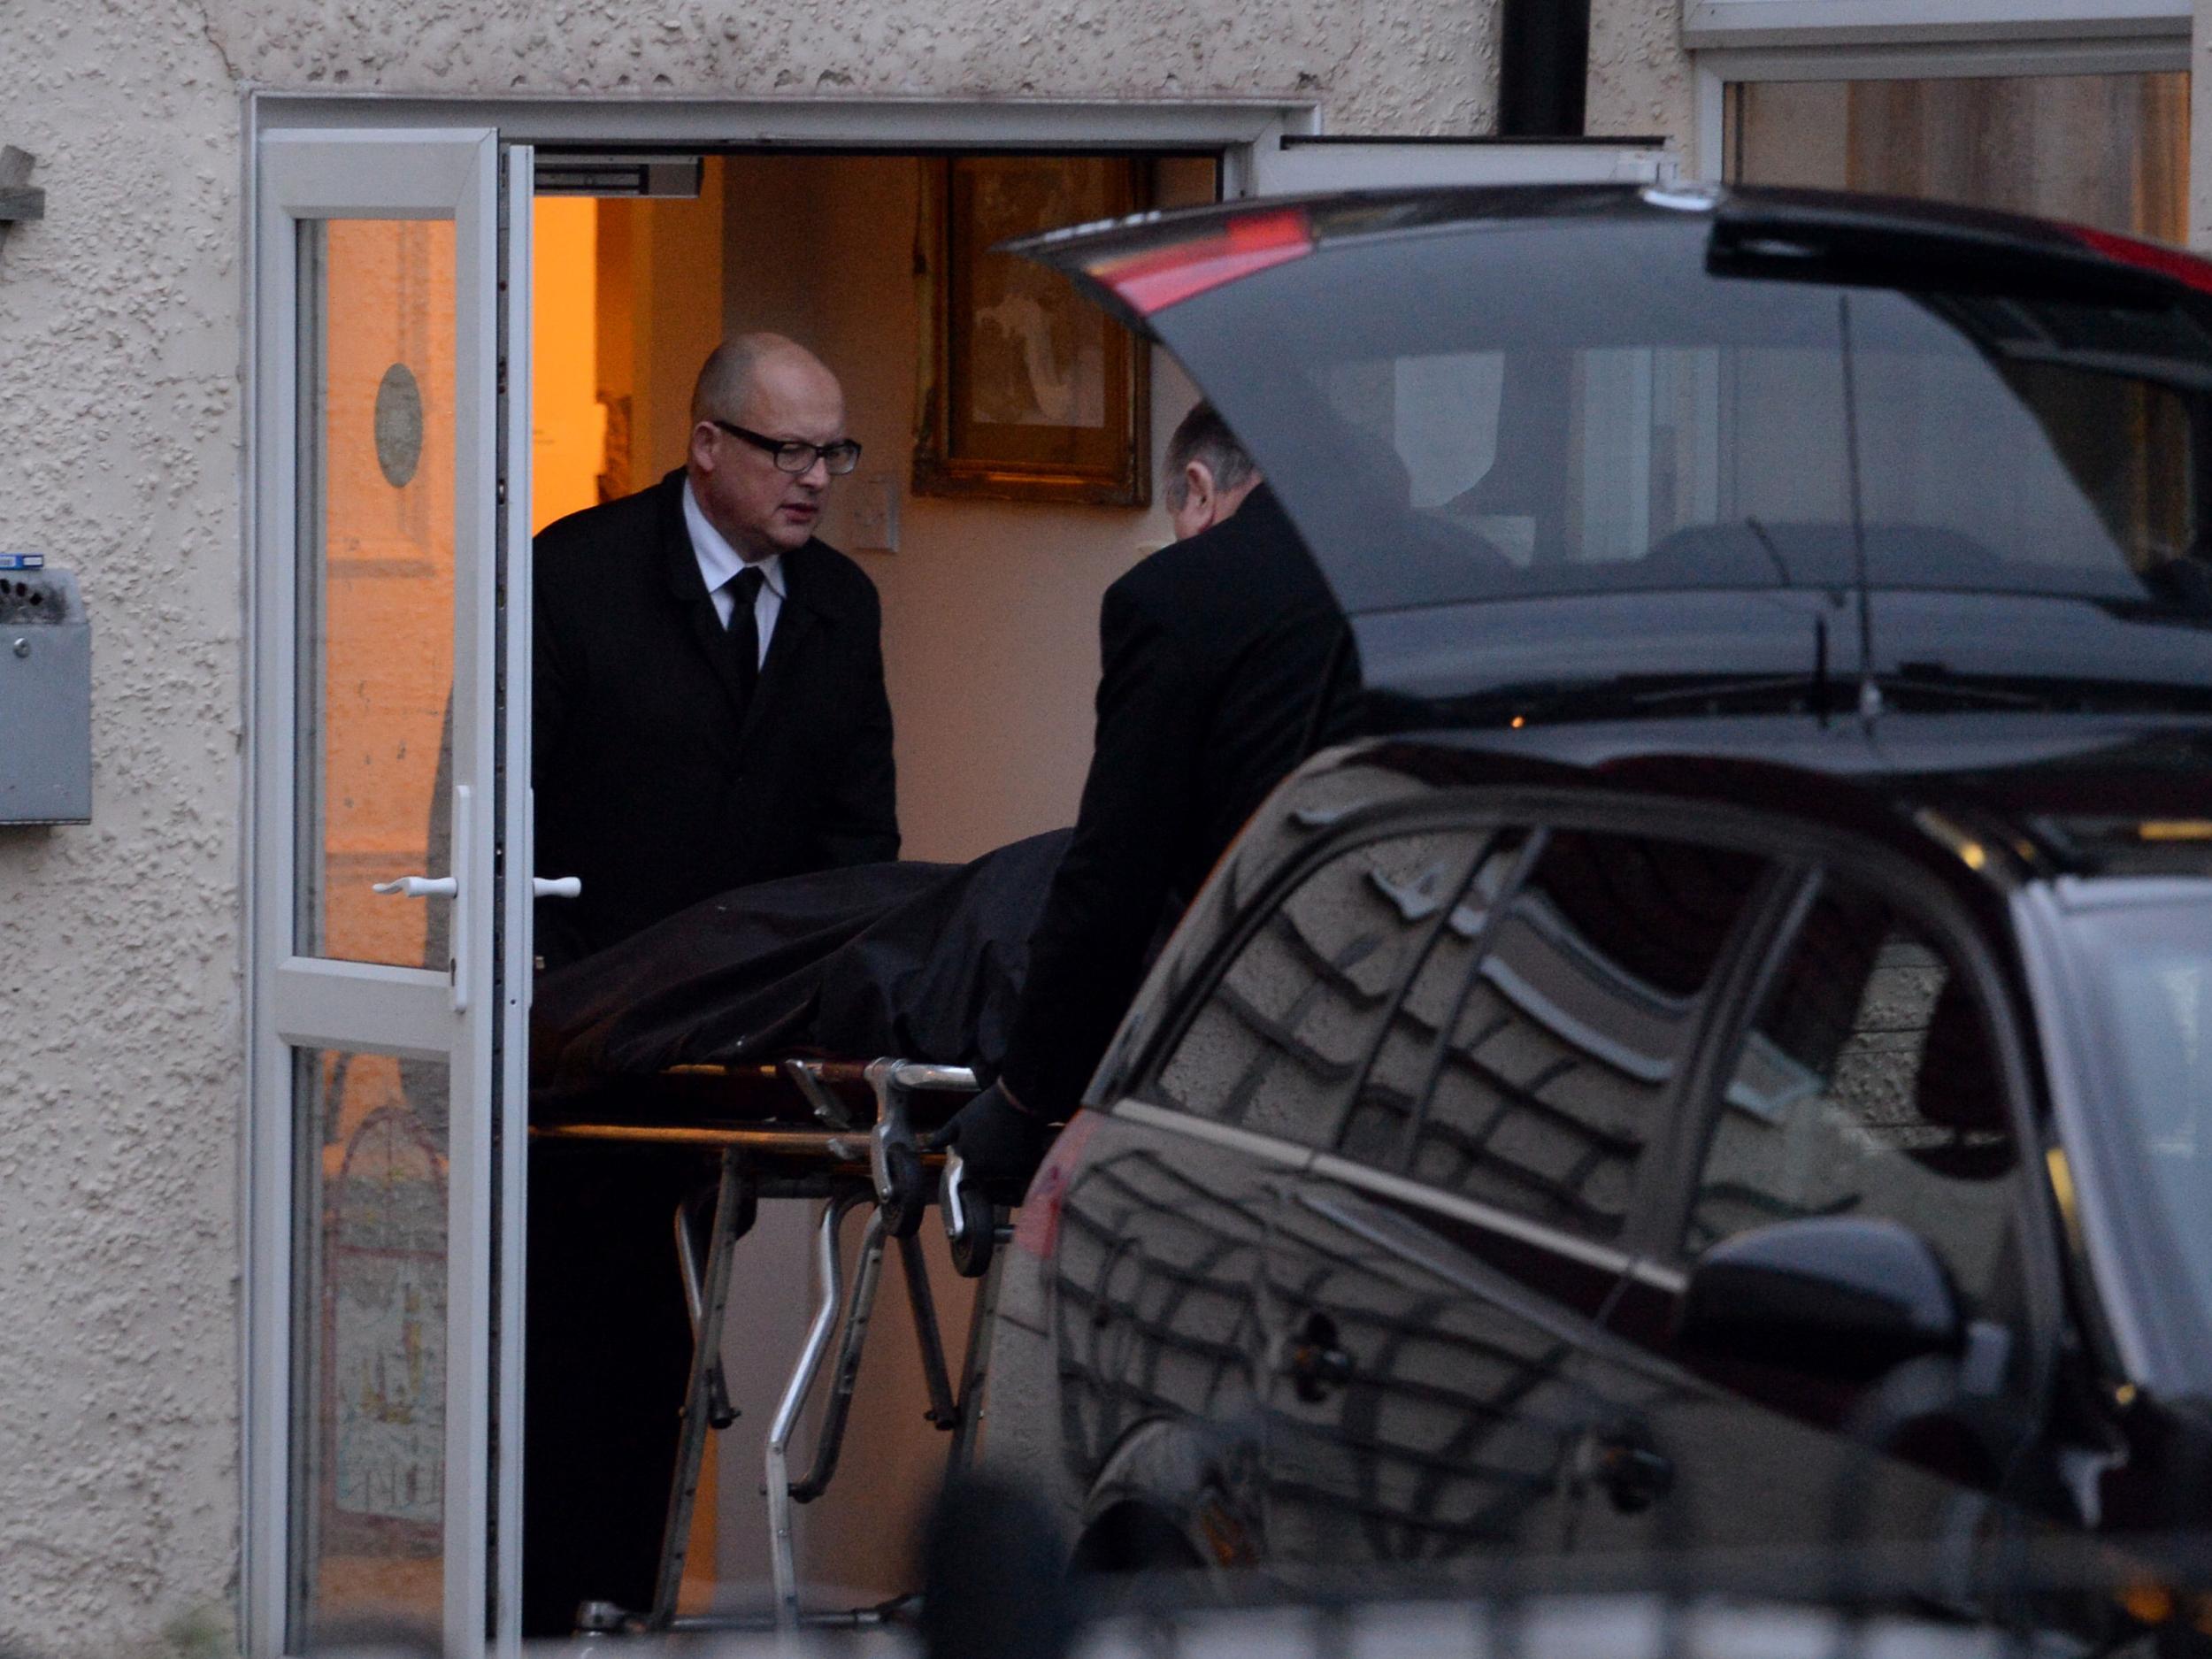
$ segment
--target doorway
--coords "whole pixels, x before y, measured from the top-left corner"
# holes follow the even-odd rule
[[[933,169],[956,159],[943,152],[803,154],[750,152],[701,157],[694,194],[678,196],[538,196],[535,222],[532,526],[649,484],[682,462],[693,373],[725,330],[773,329],[809,345],[841,376],[862,465],[832,487],[822,538],[860,561],[882,596],[887,675],[895,723],[903,856],[957,861],[1071,820],[1088,753],[1099,598],[1109,583],[1171,534],[1164,510],[916,494],[914,462],[927,324],[915,246]],[[1217,200],[1221,170],[1217,155],[1186,151],[1136,155],[1145,205],[1171,207]],[[1149,366],[1148,480],[1168,434],[1196,396],[1171,358],[1155,353]],[[558,157],[541,157],[540,177],[564,177]]]
[[[1072,820],[1088,754],[1099,603],[1105,587],[1171,534],[1164,508],[926,494],[915,475],[935,323],[922,247],[951,170],[975,158],[941,152],[806,154],[739,152],[669,157],[540,156],[533,229],[532,527],[651,486],[683,461],[696,366],[726,334],[770,328],[815,350],[841,378],[861,465],[832,485],[821,538],[858,560],[880,593],[905,857],[956,862]],[[725,1345],[737,1423],[713,1436],[692,1532],[683,1610],[764,1601],[769,1551],[758,1492],[762,1436],[809,1316],[813,1225],[799,1205],[768,1205],[742,1247],[741,1277],[791,1289],[742,1309],[745,1340]],[[800,1513],[800,1565],[810,1595],[875,1601],[902,1589],[918,1502],[934,1488],[943,1442],[918,1426],[926,1402],[914,1336],[902,1300],[886,1297],[864,1370],[843,1484]],[[1118,154],[1107,164],[1136,182],[1138,207],[1194,205],[1218,198],[1221,167],[1215,153]],[[1144,482],[1156,477],[1158,451],[1196,394],[1164,353],[1141,374]],[[938,1294],[953,1352],[964,1340],[966,1287],[940,1259]],[[1105,157],[996,156],[989,165],[1073,176]]]
[[[1155,507],[930,495],[911,488],[925,307],[912,283],[926,171],[972,154],[1111,155],[1188,168],[1161,204],[1308,183],[1294,162],[1387,181],[1448,164],[1467,183],[1551,174],[1565,157],[1583,177],[1653,179],[1670,163],[1649,147],[1545,148],[1289,142],[1317,112],[1278,104],[452,103],[257,96],[252,102],[251,631],[253,695],[248,964],[252,1090],[248,1279],[246,1646],[257,1656],[298,1652],[362,1614],[437,1628],[448,1653],[511,1650],[518,1626],[523,1162],[532,896],[527,796],[531,465],[566,471],[572,507],[625,480],[636,488],[669,465],[664,411],[688,389],[688,356],[727,326],[777,327],[817,344],[844,380],[875,488],[849,492],[824,535],[855,554],[882,593],[908,856],[959,859],[1071,818],[1087,757],[1098,595],[1168,533]],[[807,1564],[815,1589],[869,1588],[896,1571],[936,1448],[915,1433],[894,1385],[914,1372],[911,1336],[891,1314],[863,1381],[893,1398],[856,1423],[849,1456],[870,1474],[816,1509],[837,1565]],[[537,147],[554,160],[588,146],[651,177],[677,155],[698,161],[687,192],[556,204],[533,191]],[[325,355],[357,313],[341,301],[375,265],[409,275],[380,285],[395,363],[346,365]],[[354,1187],[381,1202],[405,1193],[419,1263],[399,1274],[350,1232]],[[342,765],[407,777],[416,786],[385,845],[352,821]],[[1193,394],[1165,360],[1153,364],[1145,478]],[[349,943],[365,872],[388,875],[378,911],[400,946]],[[431,559],[378,551],[374,526],[412,501]],[[714,1543],[725,1589],[753,1581],[764,1552],[729,1526]],[[726,1517],[753,1517],[757,1465],[724,1448]],[[437,603],[395,609],[367,585],[412,581]],[[795,1344],[763,1314],[753,1346],[772,1364]],[[572,255],[557,273],[529,251],[540,225]],[[346,1162],[353,1131],[374,1128],[380,1160]],[[715,150],[733,131],[808,148]],[[757,1283],[803,1283],[756,1253]],[[534,370],[561,391],[541,408],[527,395]],[[396,1317],[329,1324],[355,1302]],[[597,411],[603,395],[630,399],[625,424]],[[449,708],[426,767],[429,710]],[[402,1421],[388,1381],[403,1374],[411,1392]]]

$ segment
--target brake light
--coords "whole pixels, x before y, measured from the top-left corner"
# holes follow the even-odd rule
[[[1315,248],[1309,219],[1302,209],[1286,209],[1240,215],[1207,234],[1165,248],[1103,261],[1089,272],[1139,314],[1148,317],[1167,307],[1262,270],[1309,255]]]
[[[1073,1173],[1081,1162],[1084,1148],[1099,1124],[1101,1113],[1083,1109],[1062,1128],[1033,1179],[1016,1217],[1012,1240],[1014,1247],[1041,1259],[1049,1259],[1056,1250],[1062,1210]]]
[[[2166,245],[2085,227],[2068,227],[2069,233],[2089,249],[2124,264],[2166,276],[2200,292],[2212,293],[2212,261]]]

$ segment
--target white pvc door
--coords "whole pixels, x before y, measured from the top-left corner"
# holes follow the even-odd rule
[[[253,1156],[248,1635],[253,1654],[299,1653],[342,1637],[405,1627],[467,1655],[513,1624],[514,1514],[513,1426],[518,1319],[505,1281],[516,1279],[528,906],[519,837],[526,807],[508,787],[508,754],[526,778],[526,607],[502,611],[527,572],[503,571],[507,455],[502,269],[527,270],[503,234],[502,155],[494,132],[273,133],[259,148],[255,250],[252,972]],[[527,153],[504,187],[527,203]]]
[[[1662,143],[1592,140],[1517,141],[1484,138],[1371,138],[1286,134],[1256,143],[1250,154],[1248,195],[1280,195],[1366,188],[1524,184],[1668,183],[1674,176],[1674,159]]]

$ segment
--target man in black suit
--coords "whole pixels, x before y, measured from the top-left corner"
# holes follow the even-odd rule
[[[538,873],[581,878],[580,897],[539,902],[538,951],[553,968],[573,962],[719,892],[757,881],[897,856],[891,730],[874,586],[853,561],[812,537],[831,478],[857,463],[837,380],[788,339],[757,334],[726,341],[699,373],[686,466],[644,492],[557,521],[535,540],[534,762]],[[651,1601],[691,1344],[671,1231],[677,1200],[712,1170],[666,1148],[541,1141],[530,1156],[523,1631],[529,1637],[565,1635],[585,1599],[642,1611]]]
[[[831,479],[857,464],[837,380],[808,351],[779,335],[734,337],[710,357],[698,379],[687,465],[649,490],[557,521],[536,538],[534,711],[538,874],[581,878],[581,896],[538,905],[538,950],[553,967],[611,944],[676,911],[731,887],[832,867],[895,859],[898,851],[890,712],[885,689],[876,589],[856,563],[812,536]]]
[[[1165,492],[1179,540],[1135,565],[1104,595],[1094,749],[1074,831],[1030,944],[1028,973],[999,1079],[936,1135],[936,1145],[957,1145],[972,1175],[988,1189],[1018,1193],[1040,1161],[1055,1124],[1071,1112],[1137,987],[1160,926],[1179,915],[1230,841],[1267,794],[1314,749],[1348,733],[1355,716],[1357,677],[1346,623],[1328,587],[1248,455],[1210,406],[1201,403],[1182,422],[1168,444]]]

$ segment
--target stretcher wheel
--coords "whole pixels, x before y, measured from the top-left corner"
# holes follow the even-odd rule
[[[956,1150],[949,1155],[940,1186],[939,1201],[951,1260],[962,1277],[980,1278],[988,1269],[995,1240],[995,1208],[967,1179],[964,1163]]]
[[[995,1207],[977,1202],[972,1195],[957,1224],[949,1211],[947,1217],[948,1245],[955,1270],[964,1278],[979,1279],[988,1271],[996,1240],[996,1221]]]
[[[894,1141],[885,1147],[883,1155],[889,1194],[880,1201],[880,1208],[887,1233],[894,1238],[912,1237],[919,1228],[926,1205],[924,1167],[918,1149],[903,1141]]]

